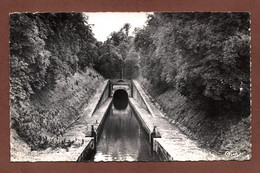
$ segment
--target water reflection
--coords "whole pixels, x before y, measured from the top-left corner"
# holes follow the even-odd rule
[[[129,105],[127,105],[126,109],[122,110],[115,109],[114,105],[110,109],[109,114],[106,121],[97,146],[97,152],[95,156],[94,161],[152,161],[153,158],[150,152],[151,150],[150,145],[148,141],[148,138],[140,126],[138,121],[135,116],[134,113]]]

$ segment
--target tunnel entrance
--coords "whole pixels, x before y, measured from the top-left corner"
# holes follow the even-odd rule
[[[126,109],[126,108],[128,104],[128,95],[126,91],[122,89],[118,89],[120,90],[116,90],[113,97],[113,104],[116,109],[121,110]]]

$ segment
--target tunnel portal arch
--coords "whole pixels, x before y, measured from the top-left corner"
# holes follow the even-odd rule
[[[119,110],[125,109],[127,107],[128,103],[128,92],[127,94],[126,90],[122,89],[119,89],[115,91],[113,97],[113,103],[115,108]]]
[[[122,81],[124,80],[120,80],[116,82],[111,82],[110,95],[110,97],[113,97],[115,92],[118,90],[125,90],[130,98],[131,97],[132,97],[131,87],[131,83],[130,82]]]
[[[115,89],[114,96],[115,97],[116,97],[120,95],[124,95],[128,97],[128,94],[126,90],[124,89],[117,89],[116,91]]]

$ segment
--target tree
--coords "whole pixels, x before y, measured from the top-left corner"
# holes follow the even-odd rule
[[[250,38],[249,33],[249,17],[248,13],[156,13],[153,15],[148,16],[147,25],[144,29],[137,31],[135,39],[135,47],[141,58],[140,61],[141,73],[154,87],[154,91],[159,88],[162,92],[168,89],[176,89],[198,107],[207,110],[209,114],[213,112],[218,115],[225,111],[236,110],[236,105],[244,105],[246,112],[245,114],[249,115],[249,68],[249,54],[250,46],[249,42]],[[244,114],[240,107],[238,112]]]
[[[134,65],[136,70],[138,66],[132,64],[138,62],[135,60],[125,60],[130,57],[129,54],[131,47],[131,43],[132,37],[128,36],[130,27],[131,27],[130,24],[126,23],[118,32],[112,32],[108,38],[99,48],[99,57],[97,62],[94,67],[97,71],[101,73],[104,77],[109,78],[119,78],[122,70],[123,69],[127,70],[124,77],[129,78],[130,78],[133,72],[134,67]],[[133,54],[133,48],[131,51],[132,51]]]
[[[47,133],[51,135],[60,135],[68,124],[60,121],[64,116],[59,115],[57,108],[49,108],[46,110],[41,110],[44,108],[35,106],[39,104],[40,96],[49,92],[56,87],[56,81],[63,78],[68,82],[67,78],[77,72],[91,66],[97,61],[98,53],[96,40],[93,36],[92,30],[85,17],[80,13],[14,13],[10,15],[10,101],[11,123],[12,127],[17,131],[18,135],[24,139],[30,145],[33,150],[40,146],[42,149],[47,146],[48,140],[42,135]]]

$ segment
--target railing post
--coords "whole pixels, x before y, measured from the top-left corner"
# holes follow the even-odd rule
[[[151,153],[153,154],[154,143],[153,139],[156,138],[161,138],[161,136],[159,132],[160,131],[158,131],[156,126],[154,126],[153,132],[151,134]]]
[[[94,129],[94,125],[91,125],[91,137],[94,137],[94,151],[96,152],[97,139],[97,135],[95,130]]]

